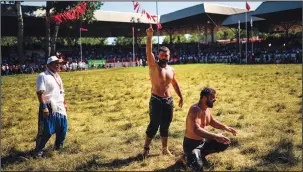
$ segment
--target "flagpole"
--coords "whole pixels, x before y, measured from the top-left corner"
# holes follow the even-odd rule
[[[252,37],[251,41],[252,51],[252,56],[253,54],[253,50],[254,52],[253,47],[253,21],[251,16],[251,39]]]
[[[135,59],[135,46],[134,46],[134,43],[135,41],[134,41],[134,26],[132,27],[132,33],[133,33],[133,62],[134,62]],[[134,64],[134,63],[133,63]],[[135,66],[135,65],[134,66]]]
[[[246,22],[245,21],[246,26],[246,63],[248,63],[247,54],[247,44],[248,40],[247,29],[247,11],[245,16]]]
[[[81,35],[81,27],[80,30],[80,51],[81,63],[82,65],[82,48]]]
[[[156,0],[156,7],[157,19],[157,23],[159,23],[158,10],[158,1]],[[158,53],[159,51],[159,29],[157,26],[157,30],[158,44]]]
[[[200,54],[200,46],[199,48],[200,38],[199,40],[200,36],[199,24],[197,27],[198,34],[197,32],[198,42],[198,46],[197,44],[198,50],[198,58]]]
[[[242,43],[241,45],[240,34],[240,20],[238,20],[238,30],[239,44],[239,48],[240,60],[240,64],[241,62],[241,47]]]

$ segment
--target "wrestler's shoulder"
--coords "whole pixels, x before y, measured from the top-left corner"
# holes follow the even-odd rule
[[[200,107],[196,104],[194,104],[190,107],[190,111],[192,114],[196,114],[201,112],[201,111]]]

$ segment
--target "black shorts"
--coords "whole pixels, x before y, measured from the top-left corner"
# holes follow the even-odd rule
[[[214,140],[209,140],[205,139],[201,140],[196,140],[190,139],[186,137],[184,137],[183,148],[185,154],[188,155],[192,154],[192,151],[195,149],[199,149],[201,152],[201,156],[205,156],[209,154],[223,151],[228,148],[229,144],[226,144],[220,143]]]
[[[173,98],[171,97],[165,98],[152,94],[151,97],[149,105],[149,110],[150,122],[147,128],[146,133],[149,138],[153,138],[157,132],[160,125],[160,136],[163,137],[168,137],[168,133],[169,127],[173,117]]]

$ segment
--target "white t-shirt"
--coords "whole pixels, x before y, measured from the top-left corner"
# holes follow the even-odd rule
[[[42,96],[46,103],[51,103],[52,108],[53,112],[58,112],[64,115],[67,115],[66,110],[64,106],[64,93],[63,84],[61,79],[58,73],[55,74],[48,70],[46,70],[46,71],[39,74],[36,81],[36,91],[45,90],[44,94]],[[61,84],[61,88],[60,90],[60,86]]]

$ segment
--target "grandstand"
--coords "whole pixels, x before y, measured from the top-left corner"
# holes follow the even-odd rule
[[[217,5],[210,3],[203,3],[194,6],[163,15],[158,17],[163,28],[158,32],[162,36],[169,36],[170,42],[167,46],[172,50],[172,64],[185,63],[241,63],[246,61],[242,58],[245,47],[242,43],[253,41],[249,32],[247,32],[250,39],[243,38],[239,42],[237,32],[238,24],[239,20],[242,33],[247,21],[248,31],[252,29],[249,24],[250,20],[245,21],[245,15],[246,9]],[[302,31],[302,2],[296,1],[272,2],[263,2],[255,11],[251,11],[247,13],[249,20],[252,16],[254,32],[273,33],[286,33],[279,38],[268,37],[259,41],[254,44],[254,50],[248,49],[249,59],[248,63],[302,63],[302,34],[297,31]],[[95,13],[95,22],[89,24],[85,21],[73,23],[72,29],[66,24],[61,24],[57,37],[79,37],[79,28],[82,27],[88,28],[89,32],[84,32],[82,37],[117,37],[121,36],[128,37],[132,37],[132,27],[135,27],[135,50],[136,60],[145,59],[145,52],[144,48],[138,49],[138,38],[145,36],[145,30],[149,23],[156,24],[156,22],[148,20],[140,14],[116,12],[97,10]],[[83,46],[83,58],[86,63],[90,60],[104,60],[99,64],[107,63],[132,61],[131,66],[135,66],[136,62],[132,60],[132,47],[128,46],[122,47],[111,45],[101,47]],[[45,22],[43,17],[45,14],[41,7],[26,6],[22,6],[24,15],[24,36],[29,37],[45,37]],[[2,20],[1,31],[2,37],[9,36],[17,36],[17,17],[12,5],[1,4],[1,16]],[[14,51],[15,47],[4,47],[2,50],[3,64],[7,63],[11,70],[19,66],[19,73],[23,64],[18,64],[18,58]],[[172,36],[182,34],[192,34],[195,33],[204,34],[205,39],[202,45],[200,41],[195,44],[191,43],[173,43]],[[27,56],[27,64],[29,71],[41,69],[38,67],[34,67],[44,65],[45,57],[40,53],[33,53]],[[79,48],[75,46],[72,52],[67,53],[63,50],[67,47],[58,46],[58,51],[63,52],[61,56],[71,63],[73,62],[78,63],[80,59],[79,54]],[[235,34],[235,40],[216,41],[216,32],[225,28],[231,29]],[[41,51],[42,47],[36,47],[35,51]],[[129,65],[110,65],[111,67],[124,66]]]

